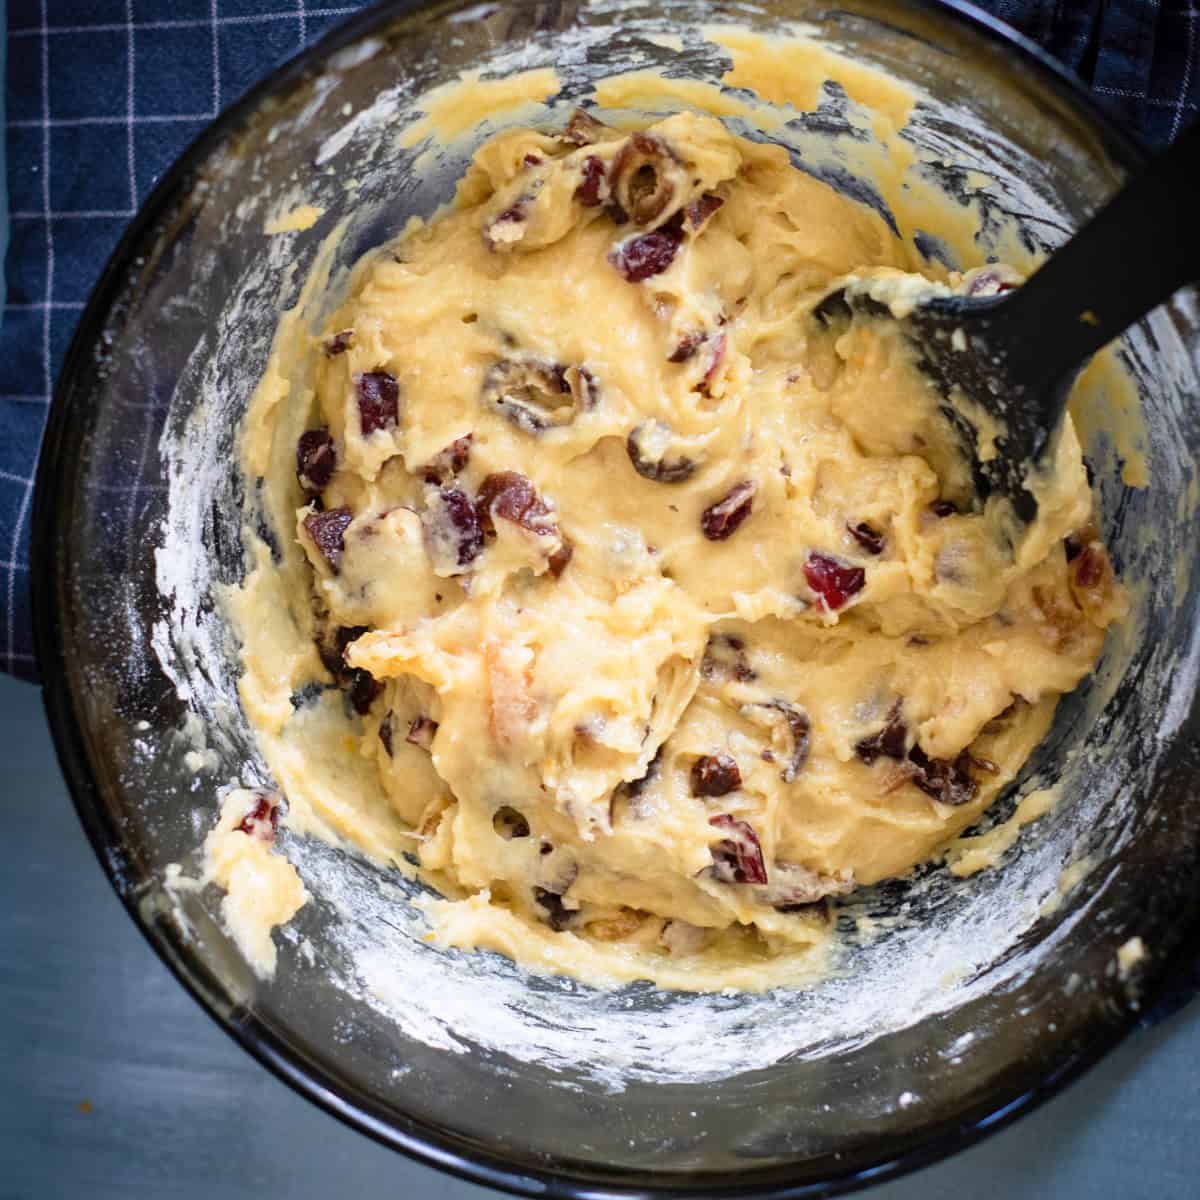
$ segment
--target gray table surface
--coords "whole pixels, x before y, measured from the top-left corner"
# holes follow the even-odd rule
[[[57,766],[37,690],[0,676],[0,1199],[21,1200],[80,1196],[95,1200],[169,1194],[172,1200],[390,1195],[412,1200],[485,1200],[489,1192],[410,1162],[355,1133],[295,1095],[227,1039],[160,964],[122,910],[83,837]],[[1080,1196],[1090,1200],[1200,1197],[1200,1005],[1193,1004],[1163,1026],[1130,1039],[1090,1074],[1036,1113],[958,1157],[868,1193],[875,1200],[981,1200]]]

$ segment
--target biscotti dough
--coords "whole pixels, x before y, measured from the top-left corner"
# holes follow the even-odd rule
[[[507,130],[480,147],[451,207],[360,263],[347,297],[319,334],[286,350],[304,356],[312,402],[255,404],[245,435],[307,561],[276,571],[266,551],[239,604],[247,673],[242,702],[275,750],[272,765],[317,832],[353,843],[382,861],[413,862],[444,897],[428,907],[443,943],[497,949],[523,962],[593,978],[644,978],[679,988],[761,987],[797,975],[829,936],[831,898],[910,870],[968,827],[1017,773],[1050,725],[1057,699],[1090,672],[1122,601],[1096,530],[1080,446],[1068,419],[1036,488],[1038,519],[1017,529],[997,504],[976,512],[967,473],[938,398],[887,321],[821,322],[812,309],[847,279],[897,295],[925,285],[922,260],[875,213],[792,166],[784,149],[738,138],[711,116],[684,111],[634,130],[578,113],[563,130]],[[1018,282],[1009,269],[986,266],[937,284],[981,293]],[[318,649],[283,648],[297,629],[310,630]],[[314,679],[326,690],[289,704]]]

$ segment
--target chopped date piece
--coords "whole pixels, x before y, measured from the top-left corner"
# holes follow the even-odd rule
[[[364,437],[380,430],[393,429],[398,423],[399,386],[396,378],[387,372],[376,371],[358,374],[355,378],[361,432]]]
[[[946,518],[958,514],[958,508],[956,504],[951,501],[944,499],[938,499],[931,504],[930,508],[934,515],[940,518]]]
[[[757,486],[753,481],[743,481],[736,485],[725,497],[704,510],[701,517],[701,529],[704,536],[710,541],[723,541],[730,537],[750,515]]]
[[[930,759],[918,745],[914,745],[908,756],[912,782],[919,788],[938,802],[951,806],[960,806],[974,800],[978,790],[978,785],[970,773],[972,757],[965,750],[952,760]]]
[[[426,716],[422,715],[412,719],[405,741],[424,750],[431,750],[434,737],[438,729],[438,723]]]
[[[628,215],[622,207],[615,202],[611,202],[605,206],[605,211],[616,226],[623,226],[628,223],[629,219]]]
[[[567,424],[574,418],[577,401],[565,368],[532,355],[522,355],[498,361],[485,374],[482,387],[482,400],[526,432],[537,434],[549,428]]]
[[[379,739],[389,757],[394,757],[394,746],[393,742],[394,728],[394,713],[390,708],[380,723],[378,733]]]
[[[427,483],[441,484],[449,477],[456,476],[465,469],[469,461],[473,434],[469,433],[452,442],[441,451],[422,468],[422,476]]]
[[[584,411],[594,408],[599,398],[599,386],[593,373],[586,366],[568,366],[563,372],[563,378],[575,402],[577,411]]]
[[[677,229],[661,228],[652,232],[633,237],[615,246],[609,253],[609,261],[629,283],[637,283],[666,271],[670,266],[682,242],[682,235]]]
[[[482,552],[484,537],[475,506],[467,495],[459,488],[432,488],[427,494],[427,503],[421,518],[427,549],[435,570],[440,574],[462,574]]]
[[[646,227],[659,220],[677,204],[678,185],[686,182],[685,167],[667,144],[658,137],[639,132],[628,138],[614,157],[609,174],[609,183],[615,199],[635,225]]]
[[[806,763],[810,750],[811,722],[805,711],[785,700],[777,699],[772,701],[746,704],[740,708],[742,716],[760,726],[770,730],[779,750],[784,750],[783,741],[786,733],[786,751],[780,777],[786,783],[792,783]]]
[[[303,527],[322,556],[335,574],[339,573],[344,550],[344,536],[347,528],[353,519],[353,511],[348,507],[342,507],[308,514],[303,521]]]
[[[539,496],[531,481],[520,472],[504,471],[488,475],[481,483],[476,500],[476,507],[479,523],[486,532],[494,532],[494,517],[499,516],[539,535],[551,535],[557,530],[550,511]]]
[[[668,450],[672,437],[672,430],[662,422],[651,420],[637,425],[628,436],[626,444],[627,453],[636,472],[643,477],[654,482],[669,484],[682,482],[690,478],[697,468],[696,461],[685,455],[669,456]]]
[[[856,743],[855,752],[861,761],[868,765],[873,764],[880,756],[902,761],[906,757],[908,730],[900,716],[901,706],[897,703],[889,712],[887,722],[880,730]]]
[[[706,679],[732,679],[738,682],[750,682],[757,678],[755,671],[750,666],[743,639],[734,635],[714,634],[709,638],[700,666],[700,675]]]
[[[703,227],[722,206],[724,202],[721,197],[713,193],[705,193],[686,206],[684,211],[687,222],[693,232],[699,232]]]
[[[560,140],[572,146],[580,147],[593,144],[598,141],[605,140],[607,134],[612,132],[611,127],[581,108],[576,107],[563,131],[558,135]]]
[[[505,804],[497,810],[493,817],[493,828],[498,835],[506,840],[522,839],[530,836],[530,826],[524,815],[518,810]]]
[[[863,522],[853,525],[847,525],[847,530],[864,551],[874,556],[881,554],[884,547],[884,539],[883,534],[875,530],[870,524]]]
[[[767,884],[768,877],[761,846],[754,830],[747,822],[738,819],[729,814],[720,814],[709,818],[709,824],[723,832],[726,836],[711,848],[715,878],[722,883],[752,884]]]
[[[560,577],[572,559],[574,551],[574,546],[568,539],[560,535],[561,540],[559,547],[550,554],[547,560],[549,573],[556,579]]]
[[[545,914],[543,919],[554,931],[563,931],[569,927],[578,914],[577,910],[566,908],[561,895],[543,887],[534,887],[533,892],[535,903]]]
[[[274,840],[278,826],[280,802],[279,793],[260,788],[255,794],[255,802],[235,828],[235,830],[268,843]]]
[[[1104,579],[1108,572],[1108,563],[1106,554],[1100,544],[1092,542],[1082,548],[1074,560],[1074,581],[1077,587],[1086,589],[1094,588]]]
[[[333,439],[325,427],[306,431],[297,441],[297,477],[305,493],[311,496],[319,495],[330,482],[336,467],[336,451]]]
[[[1068,563],[1073,562],[1083,550],[1084,543],[1078,534],[1073,533],[1067,536],[1064,540],[1064,550],[1066,559]]]
[[[694,357],[699,348],[707,339],[707,333],[701,330],[694,330],[683,337],[668,357],[667,361],[674,364],[684,363]]]
[[[382,683],[375,680],[368,670],[358,668],[351,668],[346,672],[345,683],[351,704],[357,713],[364,716],[368,713],[374,701],[383,690]]]
[[[338,332],[324,342],[323,351],[326,356],[333,357],[343,353],[352,346],[354,338],[354,331],[351,327]]]
[[[692,768],[690,778],[692,795],[698,797],[721,797],[740,787],[742,782],[740,770],[735,760],[727,754],[719,753],[715,755],[704,755],[697,759]]]
[[[582,163],[580,182],[576,188],[574,195],[583,207],[595,207],[604,202],[606,190],[606,175],[603,161],[595,155],[588,155]]]
[[[530,167],[540,165],[543,160],[540,156],[528,152],[523,158],[523,166]]]
[[[847,564],[831,556],[812,551],[805,562],[804,573],[808,586],[817,597],[820,605],[828,611],[837,611],[864,588],[866,576],[863,568]]]

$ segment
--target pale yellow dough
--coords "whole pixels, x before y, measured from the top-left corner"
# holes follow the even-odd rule
[[[811,309],[845,275],[901,294],[921,263],[874,213],[792,167],[784,150],[735,138],[713,117],[681,112],[648,128],[677,169],[673,199],[638,228],[579,198],[592,158],[607,172],[632,135],[613,128],[578,148],[547,132],[509,130],[480,148],[451,209],[361,263],[346,301],[286,373],[311,387],[311,412],[257,403],[246,433],[250,473],[267,476],[273,514],[289,518],[308,563],[273,574],[265,558],[240,601],[248,670],[242,701],[272,748],[271,763],[305,828],[350,841],[385,862],[411,856],[447,899],[430,906],[436,932],[446,943],[493,948],[553,970],[695,988],[757,987],[798,975],[829,933],[825,898],[902,873],[940,852],[1013,778],[1049,726],[1057,700],[1092,669],[1121,600],[1090,524],[1093,507],[1074,430],[1067,422],[1039,490],[1037,523],[1016,532],[997,509],[971,515],[968,481],[934,397],[895,331],[879,321],[826,329]],[[319,499],[325,513],[349,508],[340,561],[313,542],[314,515],[293,478],[295,437],[304,427],[329,430],[338,468]],[[491,531],[477,549],[449,511],[502,471],[524,475],[543,506],[532,530],[490,508]],[[345,664],[383,685],[360,719],[333,689],[294,712],[285,697],[312,679],[331,680],[314,651],[291,646],[308,629],[330,648],[342,626]],[[634,283],[618,268],[622,245],[654,228],[681,242],[668,268]],[[397,421],[364,435],[358,399],[363,373],[397,380]],[[843,605],[829,604],[807,570],[815,552],[866,581]],[[744,484],[751,512],[723,541],[705,535],[705,512]],[[547,412],[519,418],[501,383],[540,369]],[[975,793],[945,804],[917,785],[931,759]],[[740,780],[719,796],[697,781],[718,755],[734,760]],[[1063,538],[1081,533],[1096,584],[1067,559]],[[677,212],[705,195],[722,201],[699,229]],[[884,751],[869,749],[890,721],[894,736]],[[955,500],[963,513],[937,516],[937,501]],[[852,530],[862,526],[881,543],[877,554]],[[456,465],[446,448],[470,438]]]

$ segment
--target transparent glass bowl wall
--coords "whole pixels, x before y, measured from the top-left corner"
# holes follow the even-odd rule
[[[397,6],[358,18],[228,112],[162,183],[118,251],[85,316],[58,386],[35,505],[39,636],[50,716],[79,810],[115,885],[157,948],[227,1029],[307,1094],[395,1145],[491,1182],[535,1191],[550,1176],[561,1190],[773,1189],[857,1178],[863,1170],[945,1154],[1084,1066],[1134,1021],[1141,990],[1194,953],[1200,830],[1195,749],[1197,313],[1186,296],[1135,333],[1126,348],[1146,405],[1150,488],[1124,489],[1103,414],[1087,423],[1113,556],[1135,591],[1129,635],[1111,645],[1098,680],[1069,698],[1027,781],[1061,780],[1065,800],[1014,851],[1004,870],[958,881],[938,870],[872,891],[855,911],[903,918],[898,933],[852,955],[848,965],[866,995],[929,969],[904,929],[944,930],[1021,926],[1020,938],[988,944],[924,1006],[889,1012],[886,998],[844,1004],[845,1027],[815,1043],[803,1029],[827,1027],[844,983],[803,995],[702,1002],[636,987],[604,996],[565,981],[528,980],[507,963],[440,956],[431,986],[476,992],[482,1015],[453,1051],[407,1031],[365,990],[348,947],[372,935],[381,882],[373,868],[321,846],[291,845],[308,879],[335,879],[346,909],[319,892],[289,930],[274,983],[256,981],[219,925],[218,895],[166,889],[169,863],[193,874],[219,783],[245,777],[258,755],[237,710],[235,644],[219,630],[212,589],[242,576],[239,524],[254,495],[235,474],[234,429],[268,353],[282,296],[293,298],[322,237],[343,217],[351,222],[337,254],[343,266],[449,197],[462,157],[422,174],[380,121],[330,151],[330,138],[388,88],[400,103],[518,46],[525,66],[556,65],[567,86],[556,120],[594,77],[661,62],[688,76],[719,81],[723,57],[694,34],[710,18],[769,31],[800,20],[846,53],[917,84],[928,96],[910,133],[952,191],[962,165],[987,166],[1033,245],[1052,248],[1111,192],[1138,155],[1047,65],[951,9],[922,4],[852,2],[834,8],[798,1],[722,9],[692,3]],[[182,501],[206,548],[190,594],[164,593],[153,551],[180,552],[179,525],[168,521],[169,465],[184,444],[223,469]],[[685,1029],[688,1059],[754,1042],[753,1066],[702,1082],[650,1060],[653,1030]],[[560,1055],[533,1062],[485,1035],[489,1003],[527,1023],[548,1012]],[[296,187],[326,214],[312,230],[272,241],[261,230],[280,198]],[[1061,868],[1085,853],[1094,862],[1087,884],[1035,922],[1028,915],[1054,893]],[[186,760],[189,711],[209,727],[214,762],[198,776]],[[1125,982],[1114,969],[1114,949],[1135,934],[1151,949],[1145,972]],[[646,35],[683,33],[682,58]]]

